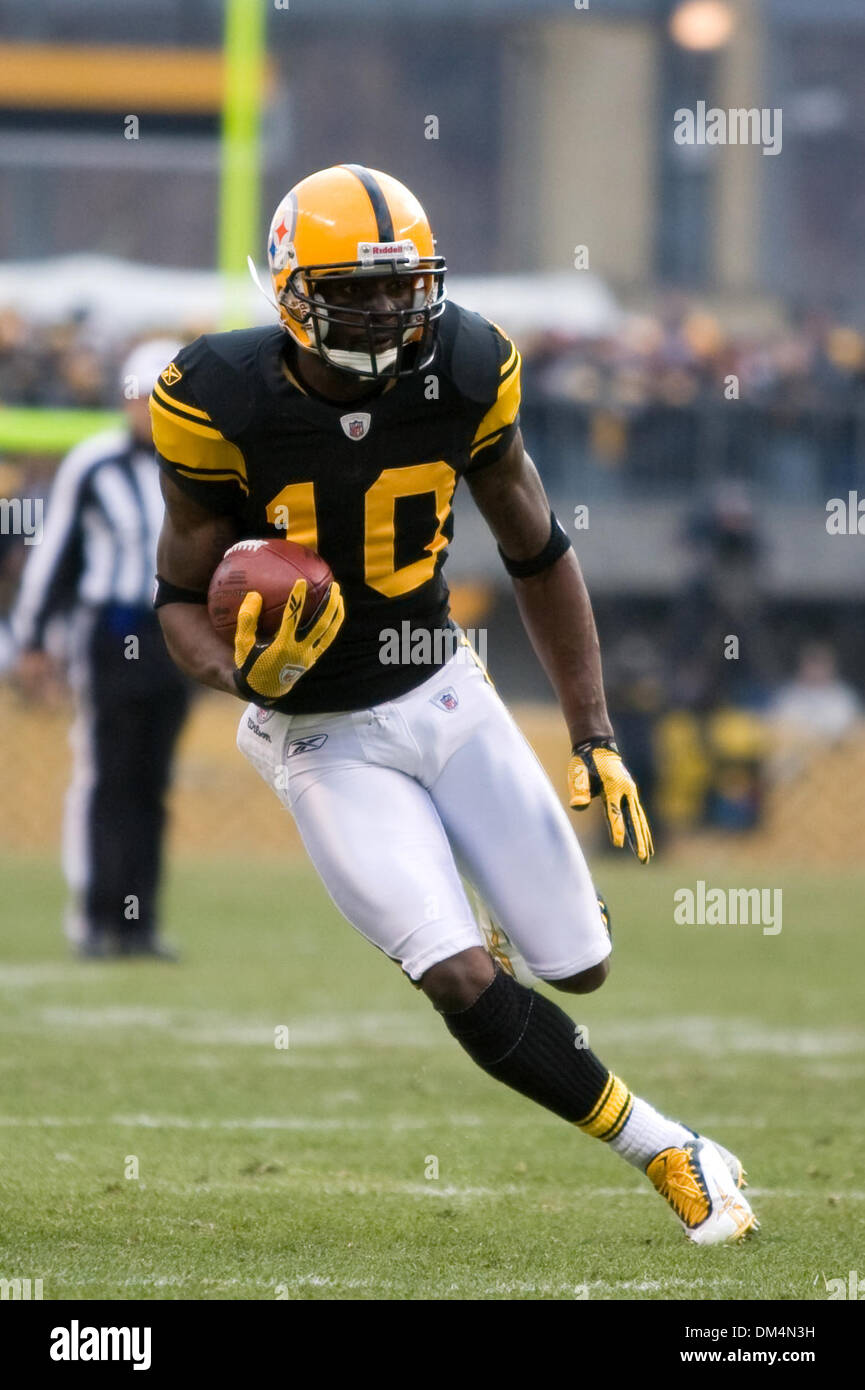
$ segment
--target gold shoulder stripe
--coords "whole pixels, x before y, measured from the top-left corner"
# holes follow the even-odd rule
[[[214,425],[201,423],[185,416],[180,415],[177,411],[168,409],[159,402],[151,398],[151,415],[154,420],[157,415],[168,420],[172,420],[179,428],[204,437],[216,440],[225,440],[223,435]]]
[[[490,434],[475,442],[470,452],[470,457],[474,457],[475,454],[490,446],[499,440],[504,433],[507,427],[503,427],[490,433]]]
[[[239,480],[241,475],[236,469],[227,469],[203,467],[196,466],[193,473],[196,477],[201,476],[205,477],[207,481],[217,477],[223,478],[227,473]],[[183,471],[183,465],[173,465],[178,471]]]
[[[515,360],[506,378],[500,382],[496,401],[480,422],[475,433],[470,453],[472,457],[477,452],[491,444],[495,436],[515,421],[519,411],[521,395],[519,367],[522,361],[519,354],[515,349]]]
[[[237,473],[231,471],[219,472],[215,470],[199,470],[191,471],[175,464],[177,473],[193,481],[219,482],[226,481],[235,483],[248,495],[249,490],[248,486]]]
[[[517,350],[515,345],[511,342],[511,350],[507,358],[500,368],[500,375],[503,377],[509,373],[515,362],[517,355]]]
[[[510,360],[506,370],[503,368],[500,379],[500,389],[515,371],[518,371],[521,365],[521,359],[518,353],[515,352],[514,357]]]
[[[161,404],[168,408],[172,409],[187,415],[205,420],[212,419],[205,411],[178,400],[167,394],[157,381],[155,385],[153,394],[157,396]]]
[[[152,395],[150,403],[154,445],[163,458],[204,482],[222,480],[214,476],[228,474],[248,492],[246,461],[238,446],[224,438],[218,430],[192,421],[166,408]]]

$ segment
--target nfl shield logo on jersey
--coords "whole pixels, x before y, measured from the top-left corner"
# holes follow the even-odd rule
[[[458,697],[453,687],[447,687],[432,698],[430,702],[450,712],[457,708],[459,702]]]
[[[342,415],[340,422],[344,432],[349,439],[356,440],[362,439],[368,433],[371,422],[371,414],[364,412]]]

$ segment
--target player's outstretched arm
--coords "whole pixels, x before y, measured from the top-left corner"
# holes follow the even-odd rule
[[[157,572],[161,579],[178,588],[206,596],[211,576],[228,548],[239,536],[234,518],[214,514],[194,502],[163,472],[161,478],[165,515],[157,551]],[[185,674],[206,685],[243,699],[234,680],[234,663],[231,651],[217,635],[211,624],[206,602],[168,602],[157,610],[163,633],[171,657]]]
[[[551,508],[537,470],[525,450],[519,429],[506,453],[496,462],[466,475],[473,497],[496,539],[512,575],[517,605],[532,645],[556,692],[571,737],[572,755],[568,770],[570,805],[583,810],[595,795],[603,796],[612,843],[621,848],[627,838],[641,862],[647,863],[653,852],[652,836],[633,780],[623,765],[615,744],[604,692],[599,642],[590,600],[575,551],[551,531]],[[535,573],[514,574],[521,566]]]
[[[571,547],[547,568],[527,578],[513,578],[516,601],[527,633],[558,697],[573,745],[593,736],[613,737],[604,693],[599,644],[589,596],[575,552]],[[506,557],[513,561],[528,561],[542,552],[550,536],[550,504],[537,471],[525,448],[519,430],[506,453],[499,461],[468,474],[466,479],[476,503]]]

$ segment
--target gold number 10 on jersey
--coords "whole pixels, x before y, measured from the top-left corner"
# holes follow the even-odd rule
[[[364,494],[364,579],[369,586],[389,598],[402,596],[433,578],[437,554],[446,544],[443,528],[448,516],[456,481],[454,469],[443,460],[398,468],[385,469]],[[288,539],[318,551],[314,483],[287,484],[268,504],[266,512],[269,523],[284,531]],[[395,569],[396,519],[396,501],[400,498],[428,494],[435,496],[436,528],[421,558]]]

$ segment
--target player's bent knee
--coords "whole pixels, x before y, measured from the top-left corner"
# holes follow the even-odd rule
[[[456,1012],[469,1008],[493,980],[495,971],[492,959],[483,947],[471,947],[431,967],[420,980],[421,988],[439,1012]]]
[[[581,994],[593,992],[602,986],[609,974],[610,968],[609,957],[596,965],[574,975],[563,979],[548,981],[554,987],[566,992]]]

